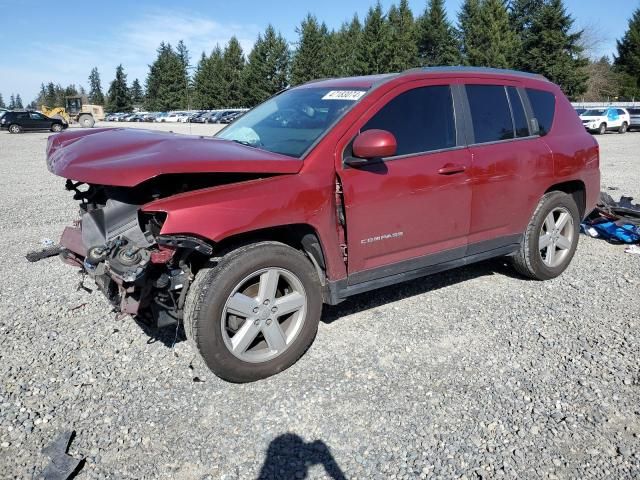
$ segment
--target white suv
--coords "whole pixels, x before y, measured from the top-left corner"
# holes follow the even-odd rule
[[[630,115],[626,109],[617,107],[607,107],[587,110],[580,115],[583,125],[588,131],[603,134],[607,131],[617,131],[620,133],[626,133],[630,124]]]

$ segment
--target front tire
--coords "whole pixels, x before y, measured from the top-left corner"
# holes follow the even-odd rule
[[[82,127],[87,128],[91,128],[94,126],[95,122],[92,116],[90,115],[81,115],[79,119],[79,122]]]
[[[59,124],[55,123],[54,125],[53,123],[50,130],[55,133],[58,133],[62,131],[63,127],[61,124]]]
[[[598,134],[603,135],[607,132],[606,131],[607,127],[605,123],[601,123],[597,132]]]
[[[574,255],[578,243],[580,219],[578,208],[572,196],[562,192],[555,191],[546,194],[542,197],[532,217],[521,242],[520,248],[512,258],[512,264],[517,271],[524,276],[537,280],[547,280],[559,276],[569,265]]]
[[[199,271],[187,295],[184,319],[185,332],[202,356],[208,367],[220,378],[237,383],[251,382],[268,377],[289,368],[304,354],[315,338],[322,309],[322,296],[317,274],[311,262],[299,251],[278,242],[262,242],[238,248],[227,254],[213,267]]]
[[[22,132],[22,128],[20,125],[16,124],[13,124],[9,126],[8,131],[13,134],[17,134]]]

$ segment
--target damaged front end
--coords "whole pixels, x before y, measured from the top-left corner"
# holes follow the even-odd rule
[[[156,327],[168,326],[180,321],[189,285],[195,268],[208,259],[212,252],[212,245],[200,239],[187,236],[164,236],[159,234],[166,215],[162,212],[145,212],[140,209],[143,205],[167,192],[163,185],[147,185],[136,188],[116,187],[89,184],[67,180],[66,188],[74,193],[74,199],[80,201],[80,219],[76,221],[74,226],[65,228],[60,242],[62,259],[67,263],[80,267],[82,272],[92,278],[97,286],[120,313],[130,314]],[[176,182],[173,178],[170,183],[175,191]]]

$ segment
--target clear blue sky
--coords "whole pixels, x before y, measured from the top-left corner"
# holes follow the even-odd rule
[[[258,33],[271,23],[292,43],[297,39],[295,28],[309,11],[335,29],[357,12],[361,20],[375,0],[324,0],[320,1],[250,0],[145,0],[76,1],[0,0],[0,90],[6,102],[11,93],[20,93],[25,102],[31,101],[37,93],[41,82],[53,81],[65,85],[71,83],[86,85],[89,72],[93,66],[98,66],[105,91],[112,78],[117,64],[122,62],[130,82],[137,77],[143,82],[158,45],[163,40],[175,44],[180,39],[184,39],[194,59],[198,58],[203,50],[210,51],[216,43],[224,44],[231,35],[237,35],[245,49],[250,48]],[[565,0],[566,6],[575,19],[577,28],[585,28],[592,32],[593,55],[611,55],[615,50],[615,40],[623,35],[633,10],[640,7],[640,0],[619,0],[615,2],[598,0]],[[449,17],[454,21],[462,0],[446,0]],[[424,11],[426,0],[409,0],[415,15]],[[394,0],[382,0],[385,10]]]

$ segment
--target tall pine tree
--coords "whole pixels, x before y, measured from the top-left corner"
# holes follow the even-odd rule
[[[22,109],[24,108],[22,100],[20,94],[18,93],[15,98],[15,106],[14,108],[18,109]]]
[[[586,91],[587,79],[586,68],[589,62],[582,54],[582,48],[580,44],[581,31],[573,31],[573,18],[567,13],[562,0],[549,0],[535,15],[525,36],[522,50],[521,61],[522,68],[528,71],[541,74],[560,86],[569,98],[575,98]]]
[[[223,85],[227,93],[226,104],[227,107],[244,107],[245,103],[244,94],[245,90],[244,85],[244,75],[245,61],[242,49],[239,42],[235,36],[232,36],[224,50],[221,63]]]
[[[629,22],[628,28],[621,40],[617,40],[617,54],[614,61],[616,71],[620,73],[621,89],[621,95],[628,98],[636,98],[640,97],[640,8],[637,8]]]
[[[133,104],[137,106],[141,105],[144,100],[144,93],[141,85],[137,77],[133,82],[130,89],[130,94]]]
[[[296,50],[293,57],[291,71],[291,83],[294,85],[302,84],[311,80],[322,78],[327,75],[329,57],[328,50],[329,35],[325,24],[319,24],[316,18],[309,13],[296,30],[299,37]]]
[[[89,92],[88,96],[90,104],[100,105],[104,105],[104,96],[102,90],[100,76],[97,67],[94,67],[91,71],[89,77]]]
[[[515,32],[520,35],[528,31],[531,27],[533,20],[540,10],[545,5],[546,0],[512,0],[509,7],[509,15],[511,24]]]
[[[391,57],[393,54],[389,47],[390,37],[390,27],[383,12],[381,3],[378,1],[375,6],[370,8],[365,19],[361,42],[358,52],[358,62],[364,74],[373,74],[386,73],[390,71]]]
[[[253,106],[265,100],[274,94],[288,86],[288,79],[290,54],[287,42],[280,34],[276,32],[273,26],[269,25],[262,36],[260,34],[248,58],[248,63],[245,70],[245,102],[247,106]]]
[[[111,82],[107,97],[106,109],[111,112],[132,112],[132,103],[126,77],[123,66],[120,64],[116,69],[115,79]]]
[[[509,22],[509,15],[503,0],[465,0],[459,15],[459,25],[463,57],[464,62],[468,65],[475,66],[499,68],[513,68],[517,60],[520,44],[519,39]]]
[[[6,106],[3,98],[1,92],[0,94],[0,108],[6,108]]]
[[[212,109],[224,107],[227,103],[226,92],[223,81],[222,51],[219,45],[216,45],[210,56],[206,56],[204,51],[197,66],[194,78],[194,91],[195,103],[199,108],[208,109]]]
[[[481,53],[481,45],[482,37],[481,33],[483,29],[481,14],[481,0],[465,0],[458,14],[458,35],[461,48],[462,58],[463,62],[467,65],[474,65],[479,61]]]
[[[445,66],[456,65],[460,63],[460,47],[453,27],[448,21],[443,0],[429,0],[424,13],[417,22],[417,35],[419,63],[423,66]]]
[[[185,74],[184,58],[175,52],[170,44],[166,44],[162,42],[157,50],[158,56],[151,66],[147,77],[146,88],[146,97],[145,106],[150,110],[159,111],[174,110],[187,107],[188,99],[188,80]]]
[[[15,97],[13,93],[10,96],[9,104],[8,105],[8,109],[12,110],[16,108],[16,106]]]
[[[334,68],[332,74],[338,77],[344,77],[357,75],[361,75],[363,72],[359,64],[358,57],[358,52],[362,39],[362,25],[356,13],[350,22],[345,22],[337,32],[335,32],[332,45],[334,54],[331,57],[334,63]]]
[[[418,51],[416,43],[416,27],[412,13],[407,0],[400,0],[399,6],[392,5],[388,13],[389,31],[389,62],[388,71],[400,72],[416,66]]]

